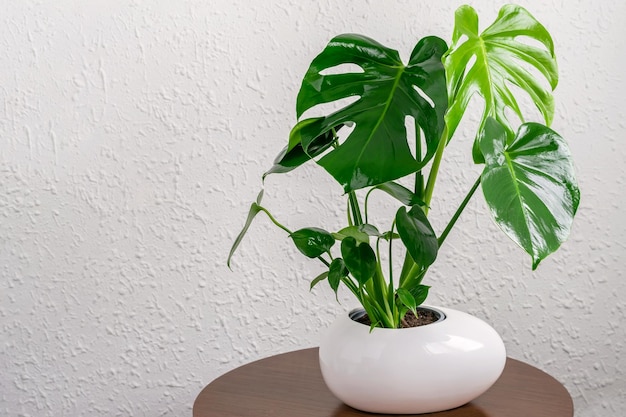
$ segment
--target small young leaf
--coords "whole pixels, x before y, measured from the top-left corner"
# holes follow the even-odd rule
[[[413,296],[407,289],[403,288],[398,288],[396,292],[401,302],[410,310],[417,316],[416,308],[417,306],[415,298]]]
[[[377,237],[382,236],[376,227],[372,225],[368,224],[365,224],[357,226],[349,226],[344,228],[337,232],[332,234],[334,238],[338,240],[342,240],[348,237],[353,237],[357,242],[364,243],[369,243],[369,236],[375,236]]]
[[[381,235],[381,238],[388,241],[392,239],[396,239],[400,238],[400,235],[396,233],[392,233],[391,231],[387,231]]]
[[[329,271],[325,271],[312,280],[311,284],[310,285],[310,290],[312,290],[314,286],[325,279],[329,275]]]
[[[396,226],[401,239],[415,263],[423,267],[431,265],[436,259],[438,248],[437,238],[425,214],[421,208],[416,206],[412,207],[408,213],[403,205],[396,213]]]
[[[422,285],[417,285],[416,287],[409,289],[409,291],[413,297],[415,301],[416,307],[420,305],[425,301],[427,297],[429,292],[430,286]]]
[[[329,268],[328,276],[328,280],[331,287],[336,294],[340,283],[342,279],[348,276],[348,271],[342,258],[335,258],[332,262]]]
[[[267,175],[274,173],[285,173],[291,171],[312,159],[325,151],[335,140],[335,136],[332,129],[311,140],[306,152],[303,148],[302,143],[302,137],[307,135],[307,132],[312,125],[320,124],[321,118],[315,118],[313,119],[308,119],[296,125],[290,134],[289,143],[278,155],[275,159],[273,165],[268,171],[263,174],[263,181]],[[344,124],[340,124],[335,127],[335,131],[341,128]]]
[[[425,203],[418,198],[416,194],[411,191],[407,188],[396,182],[391,181],[379,185],[373,188],[383,191],[396,199],[406,206],[412,206],[414,205],[425,206]]]
[[[294,232],[290,236],[294,242],[299,251],[309,258],[316,258],[330,249],[334,245],[335,240],[329,232],[318,228],[305,228]]]
[[[249,228],[253,220],[257,214],[261,211],[261,207],[259,205],[263,194],[263,190],[258,195],[256,203],[252,203],[249,212],[247,219],[243,228],[236,238],[231,248],[227,261],[227,265],[230,269],[230,263],[232,257]]]
[[[341,252],[346,266],[349,271],[360,284],[363,285],[374,275],[376,268],[376,256],[370,245],[366,243],[359,243],[352,237],[347,237],[342,241],[341,248]]]

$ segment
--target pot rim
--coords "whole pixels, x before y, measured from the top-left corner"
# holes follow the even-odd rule
[[[446,314],[441,310],[435,307],[421,305],[417,307],[417,310],[426,310],[434,312],[438,317],[436,321],[427,324],[423,326],[418,326],[417,328],[431,325],[439,323],[443,321],[447,318]],[[367,325],[358,322],[357,320],[367,314],[363,307],[355,308],[348,312],[348,316],[350,320],[357,324],[366,326]],[[407,330],[403,328],[398,329],[380,328],[376,327],[376,329],[393,330]],[[417,327],[412,327],[407,329],[413,329]]]

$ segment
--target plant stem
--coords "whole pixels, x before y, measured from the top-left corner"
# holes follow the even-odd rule
[[[288,229],[288,228],[281,224],[270,214],[268,210],[261,206],[258,206],[259,210],[263,211],[276,226],[287,232],[290,236],[293,232]]]
[[[349,194],[349,203],[352,213],[354,222],[356,226],[362,225],[363,223],[361,212],[359,206],[358,200],[354,191],[350,191]]]
[[[444,151],[446,147],[448,139],[447,127],[445,127],[434,157],[433,160],[426,187],[424,194],[424,202],[426,206],[424,207],[424,211],[427,215],[428,213],[431,201],[438,172]]]
[[[421,169],[415,173],[415,177],[414,192],[419,200],[423,200],[424,188],[424,179],[422,169]],[[415,135],[416,157],[416,161],[420,162],[422,158],[421,145],[421,135],[419,126],[416,122],[415,127]]]
[[[456,211],[442,233],[438,239],[438,245],[441,246],[449,233],[458,219],[465,208],[469,202],[471,198],[477,189],[481,181],[481,176],[479,176],[468,193],[467,194],[461,204]]]

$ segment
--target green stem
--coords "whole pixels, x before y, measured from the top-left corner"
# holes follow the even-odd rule
[[[393,306],[393,320],[396,324],[398,320],[398,309],[394,301],[395,297],[395,293],[393,279],[393,259],[392,252],[393,234],[395,227],[395,219],[392,223],[389,242],[389,255],[388,253],[389,261],[389,280],[387,294],[388,299],[388,303]]]
[[[361,213],[359,206],[358,200],[354,191],[350,191],[349,194],[349,202],[353,217],[354,223],[358,226],[363,224]]]
[[[387,284],[384,277],[380,261],[380,251],[379,246],[380,242],[380,238],[377,239],[376,247],[377,263],[376,268],[375,279],[377,279],[377,290],[381,299],[384,300],[385,308],[388,315],[392,315],[389,303],[387,297]]]
[[[288,228],[281,224],[270,214],[268,210],[261,206],[258,206],[259,210],[263,211],[276,226],[287,232],[290,236],[293,232],[288,229]]]
[[[347,216],[348,226],[353,226],[353,220],[351,214],[350,200],[348,198],[347,202],[347,206],[346,210]]]
[[[377,188],[373,187],[366,193],[364,201],[364,207],[365,223],[368,224],[369,224],[368,217],[368,207],[369,197],[372,192],[373,191]]]
[[[415,177],[414,192],[419,200],[423,200],[424,188],[424,179],[423,174],[421,169],[415,173]],[[421,135],[419,126],[416,122],[415,127],[415,135],[416,155],[416,159],[419,163],[422,159],[421,144]]]
[[[444,151],[446,147],[448,139],[447,126],[444,130],[436,151],[429,174],[427,183],[426,188],[424,194],[424,200],[425,206],[424,210],[427,215],[429,209],[437,177]]]
[[[468,193],[465,197],[461,204],[456,211],[444,230],[438,239],[438,243],[439,247],[442,245],[446,238],[470,200],[477,189],[481,181],[481,176],[479,176]]]
[[[316,258],[319,259],[325,266],[330,267],[330,263],[326,260],[320,256]],[[332,255],[331,258],[332,260]]]

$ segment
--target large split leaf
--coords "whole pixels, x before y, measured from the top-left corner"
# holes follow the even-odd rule
[[[379,184],[405,176],[422,168],[434,154],[444,127],[443,116],[447,106],[447,98],[444,72],[441,58],[447,47],[444,41],[436,37],[429,37],[421,39],[412,52],[408,65],[403,65],[397,52],[361,35],[346,34],[333,38],[325,49],[313,60],[304,78],[297,99],[297,114],[299,118],[308,110],[318,105],[356,96],[358,100],[323,117],[303,120],[295,127],[300,133],[299,141],[304,152],[310,155],[312,146],[320,148],[320,138],[339,125],[354,123],[355,127],[344,142],[324,155],[318,162],[348,191]],[[422,156],[418,161],[412,156],[408,142],[405,121],[406,116],[414,117],[415,125],[421,128],[426,146]],[[336,74],[323,74],[324,70],[345,64],[356,64],[364,72],[351,72]]]
[[[460,121],[473,94],[478,93],[485,101],[484,111],[481,119],[479,131],[481,131],[488,117],[492,117],[503,125],[511,138],[514,130],[507,118],[504,111],[509,108],[524,122],[524,118],[513,92],[509,88],[511,84],[520,88],[528,94],[545,119],[545,123],[549,126],[553,118],[554,102],[550,90],[542,85],[524,65],[533,67],[546,78],[551,89],[555,88],[558,82],[557,67],[552,39],[547,30],[524,8],[514,5],[506,5],[502,7],[495,22],[480,34],[478,32],[478,16],[473,8],[466,5],[456,10],[452,45],[443,58],[446,74],[450,106],[446,115],[448,138],[452,136]],[[475,140],[473,155],[476,163],[484,162]],[[542,44],[545,48],[524,43],[519,37],[525,37]]]
[[[532,256],[534,270],[540,261],[553,252],[567,239],[580,197],[568,148],[562,138],[549,128],[537,123],[527,123],[522,125],[511,143],[507,145],[507,135],[502,125],[492,118],[488,118],[479,144],[486,161],[481,181],[484,195],[495,221],[507,235]]]

